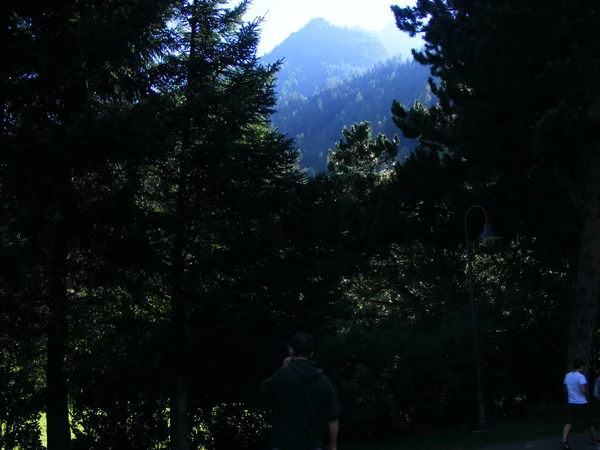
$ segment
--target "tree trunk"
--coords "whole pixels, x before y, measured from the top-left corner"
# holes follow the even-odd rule
[[[188,395],[188,387],[186,378],[183,373],[176,374],[173,398],[171,408],[171,428],[172,450],[189,450],[190,447],[189,442]]]
[[[171,315],[172,339],[173,348],[172,355],[174,359],[172,363],[174,384],[171,405],[171,450],[189,450],[188,400],[188,389],[186,373],[186,350],[188,346],[186,328],[184,293],[182,287],[182,282],[184,267],[183,246],[184,248],[183,223],[177,232],[173,243],[172,270],[171,303],[172,311]],[[184,187],[180,184],[180,190]]]
[[[179,177],[177,198],[176,227],[173,243],[171,262],[171,333],[173,349],[172,354],[173,381],[174,381],[170,412],[171,420],[171,450],[189,450],[188,397],[188,389],[186,373],[186,358],[188,343],[186,328],[185,297],[183,286],[183,280],[185,269],[185,212],[187,208],[187,176],[186,163],[182,162],[179,168]]]
[[[185,221],[188,210],[187,195],[188,177],[186,156],[190,147],[192,122],[192,118],[190,112],[186,110],[187,118],[182,136],[182,147],[177,186],[176,226],[173,243],[171,262],[171,319],[173,346],[173,389],[170,414],[171,424],[171,450],[189,450],[189,425],[188,402],[187,356],[188,342],[185,293],[183,287],[183,283],[185,272],[186,227]],[[189,102],[193,94],[193,89],[195,74],[192,65],[196,62],[197,10],[195,0],[191,4],[192,15],[190,19],[190,50],[187,71],[187,101]]]
[[[574,359],[581,358],[586,363],[586,375],[588,375],[588,365],[590,360],[595,326],[599,303],[600,281],[600,155],[592,150],[583,161],[585,183],[581,198],[583,204],[582,218],[581,245],[579,253],[578,271],[574,301],[572,307],[569,330],[568,361],[571,365]]]
[[[123,360],[117,364],[115,368],[119,380],[123,380],[116,387],[117,400],[108,411],[108,417],[111,436],[112,448],[131,448],[130,441],[130,436],[127,430],[127,420],[129,413],[129,407],[130,393],[133,391],[132,386],[136,381],[133,379],[134,373],[129,362],[134,354],[131,344],[132,337],[130,332],[135,320],[135,314],[128,300],[123,300],[122,307],[122,321],[117,331],[123,336],[125,349]],[[136,298],[138,304],[142,304],[140,300]]]
[[[46,378],[47,398],[46,413],[48,450],[68,450],[70,446],[70,429],[68,405],[68,394],[64,366],[66,352],[67,330],[67,295],[65,282],[66,244],[59,239],[55,245],[54,252],[55,256],[52,269],[49,305],[51,314],[51,321],[48,329]]]
[[[186,352],[187,346],[185,313],[183,291],[181,284],[183,272],[183,257],[181,251],[180,238],[176,235],[173,266],[172,295],[172,312],[171,319],[173,352],[172,350],[173,383],[173,391],[171,399],[170,418],[171,450],[189,450],[188,391],[186,372]]]

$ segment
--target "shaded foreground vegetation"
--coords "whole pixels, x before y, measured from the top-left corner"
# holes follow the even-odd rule
[[[562,400],[561,382],[567,357],[583,357],[592,362],[587,372],[597,371],[596,326],[600,272],[599,163],[600,92],[596,81],[600,64],[596,38],[599,10],[571,4],[568,10],[539,1],[421,1],[416,8],[393,8],[400,30],[425,34],[426,48],[415,56],[439,82],[430,81],[430,91],[438,103],[407,108],[389,98],[394,122],[405,138],[417,140],[415,152],[398,162],[399,139],[373,134],[367,121],[350,126],[328,157],[328,173],[306,178],[294,142],[268,126],[276,104],[273,86],[278,66],[257,63],[258,23],[242,23],[246,2],[230,10],[217,0],[175,2],[168,0],[76,0],[64,2],[23,2],[1,6],[5,63],[0,69],[1,115],[0,380],[2,384],[2,448],[42,448],[41,411],[46,415],[47,449],[258,449],[270,415],[258,398],[258,383],[282,362],[284,339],[302,329],[322,338],[317,357],[337,387],[343,408],[341,434],[346,441],[382,440],[472,420],[476,410],[468,290],[465,281],[464,212],[474,203],[485,205],[496,230],[506,238],[501,252],[487,253],[473,243],[485,398],[493,419],[509,418]],[[474,242],[484,220],[474,214],[466,225]]]

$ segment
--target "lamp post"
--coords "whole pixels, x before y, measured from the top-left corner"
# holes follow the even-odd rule
[[[475,296],[473,277],[473,272],[471,250],[469,239],[468,226],[468,213],[477,208],[484,213],[485,221],[483,231],[480,237],[483,246],[490,248],[494,246],[501,238],[493,233],[491,226],[489,223],[487,211],[481,205],[473,205],[466,211],[464,220],[465,228],[466,249],[467,261],[467,272],[469,287],[471,316],[476,372],[477,389],[478,411],[478,420],[473,430],[476,433],[483,433],[491,431],[486,419],[486,412],[482,389],[478,338],[476,317]]]

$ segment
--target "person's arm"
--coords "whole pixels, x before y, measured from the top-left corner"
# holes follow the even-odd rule
[[[266,401],[270,401],[274,398],[276,394],[277,386],[276,378],[279,370],[278,369],[272,377],[265,380],[262,384],[260,389],[261,397]],[[282,367],[286,367],[293,361],[294,357],[288,357],[283,360]]]
[[[261,398],[266,402],[270,402],[275,398],[277,390],[277,376],[278,372],[276,371],[273,376],[267,379],[261,384],[260,391]]]
[[[335,391],[330,381],[327,377],[324,377],[326,383],[325,387],[326,391],[325,398],[325,417],[328,423],[329,435],[329,441],[328,450],[337,450],[337,441],[339,430],[339,424],[340,408]]]
[[[260,391],[260,395],[262,400],[267,402],[271,400],[273,398],[274,394],[274,386],[273,377],[267,379],[261,384]]]
[[[328,450],[337,450],[337,441],[339,430],[339,419],[336,419],[329,422],[329,427],[328,425],[329,433],[329,441]]]
[[[581,380],[580,383],[579,387],[582,394],[583,393],[585,396],[587,393],[587,382],[586,377],[582,374],[581,373],[580,380]]]

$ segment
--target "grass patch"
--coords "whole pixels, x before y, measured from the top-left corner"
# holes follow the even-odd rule
[[[47,424],[46,413],[42,412],[39,420],[41,431],[41,437],[42,445],[47,448]]]
[[[461,425],[432,431],[416,433],[401,439],[383,442],[371,441],[363,443],[348,443],[343,446],[349,450],[398,450],[402,449],[421,450],[433,450],[441,447],[445,450],[474,450],[522,441],[532,440],[555,435],[559,441],[562,430],[564,415],[561,409],[532,412],[514,419],[492,422],[492,432],[484,434],[471,434],[471,427],[467,425]],[[577,432],[578,428],[574,426],[573,432]]]
[[[43,412],[40,414],[39,423],[41,431],[41,440],[42,444],[46,449],[47,447],[47,421],[46,414],[47,413]],[[71,439],[75,439],[75,434],[71,430]],[[78,427],[82,430],[84,428],[80,427]]]

